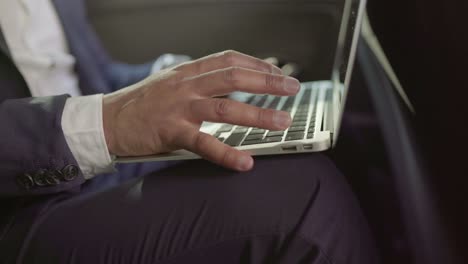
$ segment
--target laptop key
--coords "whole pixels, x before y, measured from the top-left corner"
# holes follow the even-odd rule
[[[247,127],[238,127],[231,133],[235,134],[240,133],[245,133],[249,130],[248,129]]]
[[[305,126],[292,126],[294,127],[290,127],[288,131],[291,132],[303,132],[305,130]]]
[[[279,103],[281,98],[279,97],[275,97],[275,98],[271,104],[270,104],[268,108],[272,109],[276,109]]]
[[[291,132],[293,133],[288,133],[285,140],[287,141],[300,140],[304,138],[304,133],[302,132]]]
[[[307,121],[307,117],[302,117],[298,118],[293,118],[293,122],[306,122]]]
[[[284,131],[271,131],[267,133],[266,137],[276,137],[281,136],[281,138],[284,134]]]
[[[218,129],[217,132],[221,133],[226,132],[230,132],[232,130],[233,126],[231,125],[224,125]]]
[[[306,113],[298,113],[296,112],[294,116],[294,118],[307,118],[308,116],[308,114]]]
[[[217,137],[218,140],[222,142],[224,142],[225,138],[223,137]]]
[[[241,142],[244,136],[244,134],[231,134],[226,140],[224,143],[230,146],[238,146]]]
[[[265,143],[269,143],[280,142],[282,141],[282,136],[278,136],[276,137],[270,137],[266,138],[261,142]]]
[[[311,125],[308,130],[308,132],[315,132],[315,126],[313,125]]]
[[[250,134],[244,139],[248,141],[250,140],[254,140],[261,139],[263,138],[263,134],[256,134],[252,135]]]
[[[306,120],[302,121],[299,121],[295,120],[294,122],[293,120],[291,126],[304,126],[308,123],[307,122]]]
[[[257,139],[255,140],[246,140],[240,145],[244,146],[248,145],[261,144],[263,143],[263,140],[261,139]]]
[[[249,134],[249,135],[260,134],[264,134],[266,130],[264,129],[259,129],[256,128],[252,129],[250,133]]]
[[[298,126],[302,127],[305,127],[307,124],[307,122],[305,121],[294,121],[293,123],[292,121],[291,127],[300,127]]]
[[[307,121],[307,116],[297,116],[299,117],[295,117],[293,118],[293,122],[296,121],[300,121],[298,122],[303,121]]]
[[[283,110],[289,112],[293,109],[292,108],[294,101],[294,97],[289,97],[286,101],[283,106]]]
[[[259,100],[256,104],[257,107],[262,107],[265,103],[267,99],[268,96],[267,95],[263,95],[260,100],[260,102]]]
[[[314,133],[308,133],[307,135],[307,139],[310,139],[314,137]]]

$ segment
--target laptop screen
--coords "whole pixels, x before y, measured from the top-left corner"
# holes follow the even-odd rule
[[[333,103],[334,107],[333,111],[334,119],[333,144],[337,143],[337,139],[340,123],[344,109],[345,101],[350,82],[356,54],[358,40],[360,35],[361,25],[365,10],[366,0],[343,0],[343,12],[338,39],[338,41],[332,73],[333,89]]]

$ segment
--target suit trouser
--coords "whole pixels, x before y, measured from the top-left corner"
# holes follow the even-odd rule
[[[23,245],[20,257],[22,263],[341,263],[377,263],[376,251],[367,224],[353,195],[344,178],[330,161],[321,154],[257,157],[255,168],[249,173],[238,173],[226,170],[200,160],[185,162],[144,177],[132,180],[116,187],[66,200],[49,207],[46,213],[31,227]]]

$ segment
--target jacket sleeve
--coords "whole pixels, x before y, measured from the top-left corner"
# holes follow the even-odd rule
[[[69,190],[82,184],[85,180],[72,153],[67,145],[61,125],[62,112],[68,96],[63,95],[59,96],[15,99],[6,100],[0,103],[0,119],[2,123],[0,127],[0,196],[22,196],[55,193]]]

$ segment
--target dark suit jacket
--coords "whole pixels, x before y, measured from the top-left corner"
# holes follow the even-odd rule
[[[62,95],[40,98],[31,98],[26,84],[12,61],[8,48],[0,30],[0,118],[1,122],[0,133],[0,197],[34,195],[60,192],[79,186],[84,180],[76,161],[66,143],[61,126],[61,116],[67,95]],[[130,65],[113,61],[104,50],[95,34],[87,21],[86,12],[83,0],[53,0],[56,10],[61,20],[71,52],[76,57],[76,71],[79,77],[79,85],[83,94],[107,93],[134,83],[146,77],[150,72],[152,63],[141,65]]]

